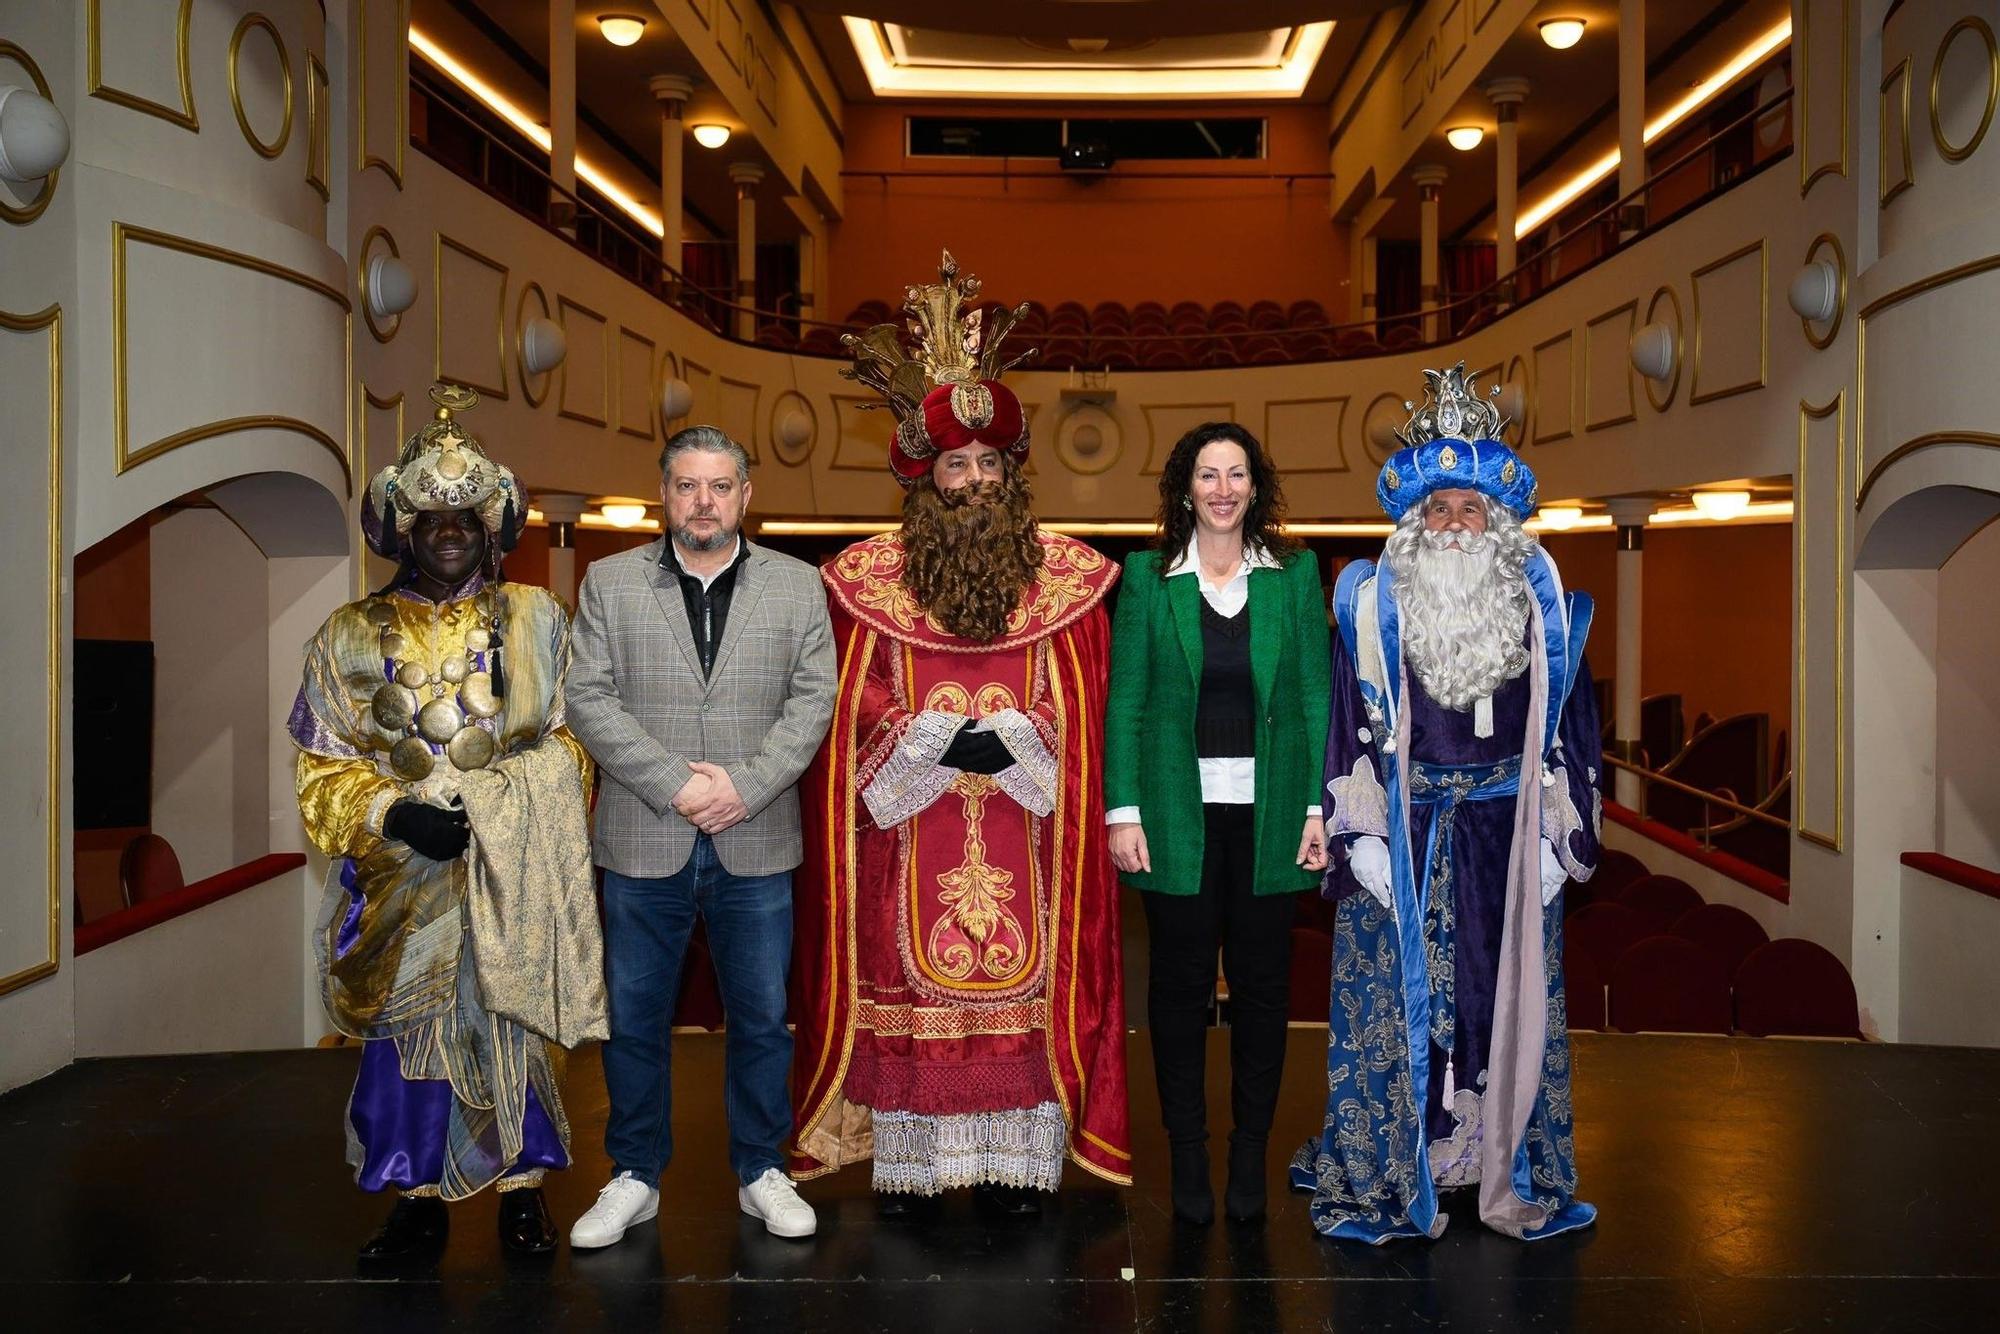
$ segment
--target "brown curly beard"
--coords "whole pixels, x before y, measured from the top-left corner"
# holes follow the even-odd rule
[[[952,635],[979,642],[998,638],[1044,564],[1028,483],[1009,461],[1002,482],[977,482],[955,491],[940,493],[929,476],[921,477],[905,496],[902,539],[906,559],[900,580],[921,606]]]

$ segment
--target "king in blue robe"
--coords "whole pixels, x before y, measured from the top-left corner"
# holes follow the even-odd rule
[[[1430,388],[1378,480],[1378,500],[1397,525],[1380,562],[1352,562],[1339,575],[1325,777],[1331,854],[1322,893],[1336,902],[1325,1126],[1293,1159],[1292,1185],[1312,1193],[1310,1215],[1319,1233],[1377,1244],[1394,1237],[1442,1235],[1439,1191],[1477,1186],[1480,1220],[1505,1235],[1534,1240],[1590,1225],[1596,1209],[1578,1200],[1561,953],[1561,886],[1595,870],[1600,822],[1598,721],[1584,648],[1592,610],[1588,595],[1564,592],[1554,562],[1522,525],[1537,503],[1530,467],[1500,439],[1505,419],[1467,382],[1462,365],[1426,375]]]

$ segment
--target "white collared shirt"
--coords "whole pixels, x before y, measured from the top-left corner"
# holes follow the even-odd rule
[[[1191,537],[1186,550],[1166,569],[1166,578],[1195,575],[1202,597],[1215,612],[1226,619],[1238,615],[1247,604],[1250,573],[1256,569],[1283,569],[1282,565],[1260,545],[1246,545],[1235,574],[1221,584],[1211,584],[1201,570],[1196,538]],[[1255,792],[1255,757],[1199,757],[1197,764],[1204,804],[1252,804]],[[1106,824],[1141,823],[1140,809],[1134,805],[1107,811]],[[1307,816],[1322,815],[1320,804],[1307,807]]]

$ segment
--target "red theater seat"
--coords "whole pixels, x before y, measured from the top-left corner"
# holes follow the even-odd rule
[[[1296,925],[1291,930],[1292,948],[1288,1010],[1288,1018],[1293,1020],[1326,1022],[1330,1009],[1332,940],[1329,935],[1310,926]]]
[[[1613,966],[1626,949],[1650,933],[1643,919],[1621,903],[1599,902],[1587,906],[1568,916],[1563,924],[1566,962],[1574,961],[1580,953],[1591,953],[1602,972],[1608,977]]]
[[[1686,882],[1675,877],[1662,875],[1648,875],[1626,885],[1617,897],[1617,901],[1637,913],[1648,925],[1650,934],[1667,934],[1683,914],[1705,903],[1699,892]]]
[[[1730,988],[1720,964],[1702,947],[1678,937],[1659,935],[1640,940],[1625,950],[1611,970],[1609,1015],[1612,1026],[1623,1032],[1729,1033],[1731,1025]]]
[[[1134,305],[1131,310],[1132,320],[1136,324],[1142,320],[1158,319],[1164,325],[1168,314],[1167,308],[1161,303],[1156,301],[1143,301]]]
[[[1329,321],[1321,304],[1314,299],[1301,299],[1292,303],[1286,312],[1287,321],[1292,325],[1309,327],[1326,325]]]
[[[1721,966],[1726,977],[1733,977],[1745,958],[1768,940],[1767,933],[1757,920],[1732,904],[1703,904],[1684,913],[1673,925],[1671,934],[1692,942],[1705,949]]]
[[[1600,894],[1615,896],[1616,891],[1651,873],[1645,864],[1633,855],[1617,849],[1603,848],[1600,853],[1596,869],[1590,882]]]
[[[1837,957],[1812,941],[1784,937],[1758,947],[1745,958],[1735,974],[1737,1026],[1756,1036],[1798,1036],[1859,1038],[1858,1005],[1852,979]]]
[[[156,834],[147,833],[137,836],[127,844],[120,858],[119,881],[125,907],[129,907],[183,888],[185,881],[177,856],[169,842]]]

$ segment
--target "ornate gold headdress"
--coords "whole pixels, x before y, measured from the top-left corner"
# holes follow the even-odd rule
[[[472,509],[502,552],[512,548],[526,522],[526,507],[511,470],[491,459],[480,442],[453,417],[478,405],[479,395],[469,388],[439,381],[428,391],[437,413],[405,441],[395,464],[376,473],[364,500],[361,523],[370,546],[379,554],[394,559],[401,554],[401,540],[419,512]]]

